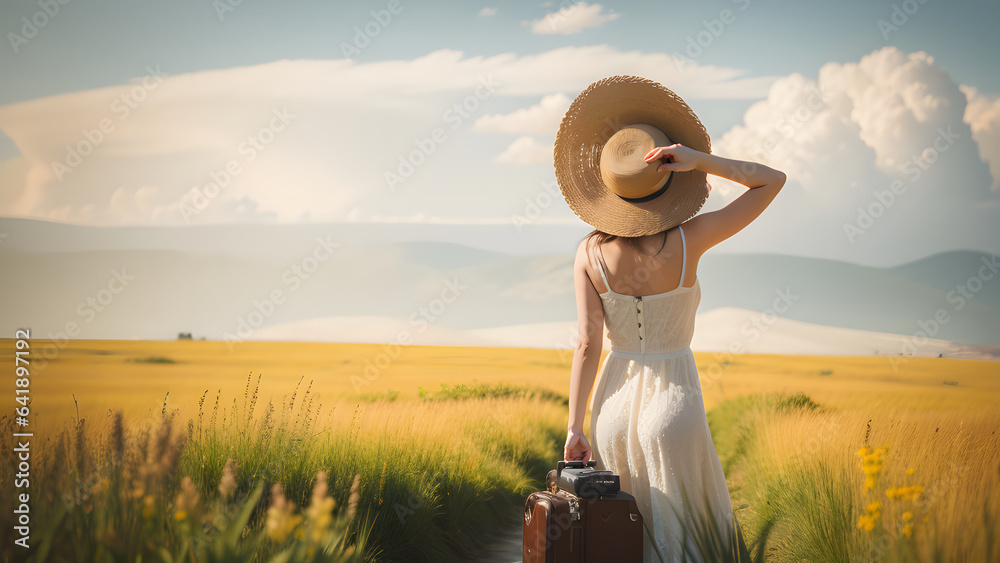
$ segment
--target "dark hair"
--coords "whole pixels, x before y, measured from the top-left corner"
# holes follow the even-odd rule
[[[623,239],[632,249],[638,251],[638,239],[643,237],[641,236],[626,236],[614,235],[597,229],[595,229],[582,238],[580,241],[587,240],[589,249],[590,239],[594,238],[597,245],[619,238]],[[660,234],[662,231],[652,234]]]

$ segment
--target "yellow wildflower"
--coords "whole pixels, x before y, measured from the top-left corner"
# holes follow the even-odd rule
[[[902,514],[902,519],[906,522],[908,522],[913,519],[913,514],[911,511],[907,511]]]
[[[869,531],[874,530],[875,522],[880,516],[881,503],[879,501],[875,501],[867,505],[865,514],[859,517],[857,525],[858,528]]]
[[[271,492],[271,505],[268,509],[267,514],[266,528],[269,537],[276,542],[283,542],[296,527],[303,517],[294,514],[295,508],[294,502],[288,500],[283,493],[281,483],[275,483]]]
[[[868,515],[864,515],[858,518],[857,528],[867,531],[871,531],[874,527],[875,517]]]
[[[332,510],[335,503],[334,499],[327,495],[328,486],[326,480],[326,471],[319,471],[317,475],[317,481],[313,488],[312,499],[309,507],[307,513],[311,530],[311,541],[319,543],[323,539],[332,520]]]
[[[924,488],[920,485],[914,485],[912,486],[899,487],[886,489],[886,495],[890,498],[899,498],[909,500],[918,500]]]
[[[916,469],[914,468],[907,468],[906,470],[906,474],[908,475],[912,475],[915,473]]]
[[[875,484],[875,479],[881,471],[885,455],[889,449],[887,445],[880,448],[871,449],[866,446],[861,448],[857,451],[857,455],[862,458],[862,470],[865,476],[864,489],[867,490],[873,488]]]
[[[912,525],[908,524],[905,524],[902,529],[903,533],[908,537],[906,538],[912,538]]]

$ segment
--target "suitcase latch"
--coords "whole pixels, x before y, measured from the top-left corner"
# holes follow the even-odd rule
[[[581,520],[581,515],[579,509],[579,498],[573,497],[568,499],[568,501],[570,512],[570,517],[571,521]]]

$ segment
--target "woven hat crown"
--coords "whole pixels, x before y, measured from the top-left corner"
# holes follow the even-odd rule
[[[627,201],[640,199],[657,193],[668,181],[672,171],[656,171],[657,167],[661,164],[661,159],[647,163],[643,157],[657,146],[666,146],[672,144],[668,137],[659,129],[649,124],[632,124],[619,129],[602,147],[600,162],[601,179],[611,191]]]

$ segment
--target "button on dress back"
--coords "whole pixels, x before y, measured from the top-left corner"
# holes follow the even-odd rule
[[[683,229],[678,227],[682,243],[682,262],[680,282],[673,290],[657,294],[638,297],[613,291],[607,277],[605,261],[601,249],[597,247],[597,266],[607,291],[600,294],[604,305],[608,336],[612,344],[612,351],[622,354],[645,354],[651,358],[664,354],[686,353],[693,336],[695,317],[700,300],[700,288],[697,278],[692,286],[683,286],[686,273],[687,252]]]

